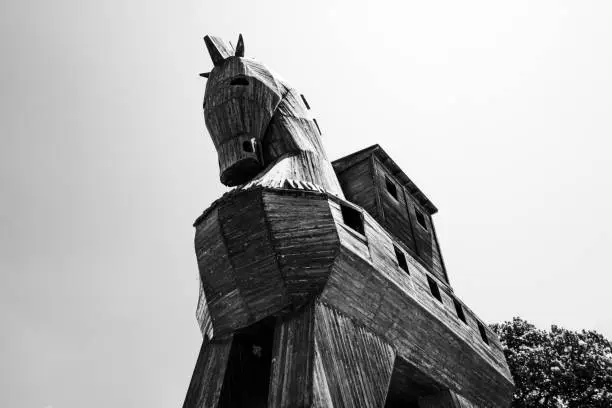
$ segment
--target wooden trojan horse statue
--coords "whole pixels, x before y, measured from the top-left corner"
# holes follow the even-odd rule
[[[307,99],[261,63],[245,56],[242,36],[235,48],[218,38],[206,36],[205,42],[215,67],[201,76],[208,78],[204,100],[205,122],[218,154],[221,182],[235,188],[216,201],[196,221],[195,245],[201,284],[197,316],[204,339],[183,408],[231,407],[508,407],[514,386],[497,337],[452,293],[430,217],[437,209],[377,144],[330,164],[324,151],[317,122],[309,116]]]

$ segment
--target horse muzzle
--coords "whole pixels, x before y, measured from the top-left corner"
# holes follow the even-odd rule
[[[217,148],[219,161],[220,173],[220,179],[222,183],[228,186],[234,186],[248,182],[260,172],[264,167],[261,153],[261,146],[258,140],[249,135],[243,134],[227,140]]]

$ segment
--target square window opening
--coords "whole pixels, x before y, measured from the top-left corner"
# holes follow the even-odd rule
[[[389,194],[396,200],[398,200],[397,189],[396,185],[387,177],[385,177],[385,180],[386,188]]]
[[[341,204],[341,211],[344,224],[364,236],[364,227],[363,220],[361,212],[351,207],[346,206]]]
[[[415,212],[417,221],[420,226],[426,230],[427,230],[427,225],[424,214],[422,212],[415,208]]]
[[[461,304],[457,300],[453,298],[453,301],[458,318],[462,321],[467,324],[466,318]]]
[[[399,267],[409,275],[410,275],[406,258],[402,250],[401,250],[395,245],[393,245],[396,257],[397,262]]]
[[[430,289],[431,294],[440,302],[442,303],[442,299],[441,294],[439,290],[439,288],[437,284],[431,277],[427,276],[427,278]]]
[[[484,326],[481,322],[477,322],[480,335],[484,343],[486,343],[488,346],[489,342],[488,337]]]

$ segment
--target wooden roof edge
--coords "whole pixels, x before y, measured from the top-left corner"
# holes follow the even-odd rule
[[[341,172],[367,157],[371,155],[376,155],[383,164],[390,170],[392,174],[400,180],[404,186],[431,215],[437,213],[438,209],[393,160],[379,144],[375,144],[353,153],[333,161],[332,164],[336,172]]]

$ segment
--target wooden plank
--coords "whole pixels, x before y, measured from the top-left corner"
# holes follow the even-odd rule
[[[321,355],[321,361],[327,379],[330,395],[335,407],[373,408],[378,407],[383,408],[392,372],[395,353],[390,345],[361,325],[357,325],[348,317],[339,313],[329,306],[319,303],[315,306],[315,339],[317,347]]]
[[[209,340],[205,338],[200,351],[183,406],[183,408],[216,408],[221,392],[225,372],[228,362],[233,337],[231,336],[217,340]]]
[[[362,258],[355,256],[353,252],[343,247],[321,298],[322,301],[331,305],[372,330],[396,347],[398,355],[415,366],[422,367],[435,382],[447,385],[450,389],[462,390],[476,400],[488,401],[494,406],[504,406],[512,392],[512,381],[500,349],[488,346],[474,337],[476,332],[451,316],[448,308],[421,290],[411,292],[408,285],[397,287]]]
[[[340,245],[338,234],[327,198],[321,194],[317,194],[298,192],[285,191],[281,192],[264,192],[263,197],[263,202],[266,215],[266,220],[286,290],[293,307],[297,307],[307,302],[322,291],[329,275]]]
[[[337,173],[342,189],[347,200],[358,205],[375,217],[380,214],[377,207],[377,195],[374,187],[374,183],[371,175],[369,159],[365,159],[357,163],[340,173]]]
[[[208,316],[201,309],[198,313],[200,326],[203,333],[211,332],[210,331],[207,317],[211,319],[212,331],[213,335],[221,335],[231,333],[235,328],[245,326],[249,318],[249,312],[239,292],[226,246],[225,239],[220,226],[217,207],[215,207],[202,218],[196,228],[196,234],[194,240],[204,298],[199,300],[200,304],[205,301],[207,305]]]
[[[255,322],[276,312],[288,306],[289,300],[268,229],[262,198],[262,190],[251,190],[242,192],[221,203],[219,209],[219,218],[224,238],[226,242],[228,258],[232,266],[237,288],[249,313],[249,322]]]
[[[314,379],[315,375],[314,368],[315,359],[314,324],[314,304],[310,303],[296,312],[278,319],[275,331],[271,377],[268,403],[268,407],[275,408],[311,407],[315,398],[315,393],[325,395],[325,391],[321,393],[316,390],[317,387],[327,387],[325,380],[318,375],[316,383]],[[325,397],[319,397],[319,406],[325,401]]]

